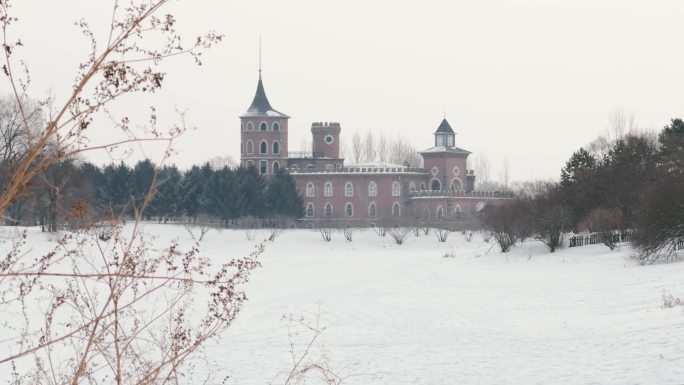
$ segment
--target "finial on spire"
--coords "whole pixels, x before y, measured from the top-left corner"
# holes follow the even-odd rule
[[[262,47],[261,40],[261,35],[259,35],[259,74],[261,74],[262,67],[261,63],[262,59],[262,52],[261,45]]]
[[[446,117],[445,107],[443,104],[443,119],[447,118]]]

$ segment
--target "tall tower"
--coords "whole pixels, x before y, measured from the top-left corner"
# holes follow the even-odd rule
[[[324,158],[339,159],[340,153],[340,144],[339,139],[341,128],[339,123],[335,122],[316,122],[312,124],[311,129],[313,140],[313,157],[318,158]]]
[[[454,146],[455,142],[455,133],[446,119],[443,119],[434,134],[435,138],[435,146],[420,153],[424,160],[424,167],[430,174],[430,179],[427,188],[434,191],[462,191],[471,189],[470,182],[466,177],[467,173],[466,167],[467,163],[467,158],[471,152]]]
[[[271,176],[279,169],[287,167],[288,151],[288,116],[272,108],[266,96],[261,75],[261,69],[259,69],[259,76],[256,93],[250,106],[246,112],[240,116],[241,122],[241,166],[255,166],[264,176]]]

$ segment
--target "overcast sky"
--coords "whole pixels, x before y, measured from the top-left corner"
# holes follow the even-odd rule
[[[379,0],[310,1],[254,0],[245,1],[185,0],[174,3],[166,10],[174,12],[189,41],[204,31],[212,30],[226,35],[225,41],[205,55],[203,67],[194,66],[188,57],[168,63],[165,89],[154,102],[164,115],[164,124],[170,122],[175,108],[187,111],[187,121],[198,128],[182,138],[175,162],[183,167],[225,154],[239,160],[239,115],[248,108],[256,89],[259,35],[263,36],[263,75],[266,91],[273,107],[290,116],[290,150],[297,150],[309,135],[312,121],[339,121],[346,141],[357,130],[404,136],[420,150],[430,147],[444,110],[457,135],[455,145],[487,156],[495,168],[508,158],[513,180],[555,178],[571,153],[606,130],[609,116],[617,107],[633,114],[640,128],[658,130],[672,118],[684,116],[684,34],[680,25],[684,17],[684,0],[565,0],[413,1]],[[96,32],[106,34],[111,0],[14,0],[14,13],[20,19],[13,33],[26,44],[19,53],[32,71],[31,93],[40,98],[51,92],[59,98],[67,95],[77,64],[87,53],[88,43],[72,24],[79,17],[87,18]],[[101,119],[92,132],[94,142],[104,140],[109,123]],[[146,110],[145,106],[131,100],[124,106],[125,111]]]

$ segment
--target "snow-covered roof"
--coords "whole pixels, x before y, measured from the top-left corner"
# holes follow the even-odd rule
[[[350,165],[347,167],[353,167],[378,168],[382,167],[387,168],[400,168],[407,167],[402,165],[384,162],[371,162],[369,163],[365,163],[354,165]]]
[[[430,148],[420,152],[421,154],[430,153],[441,153],[445,152],[450,153],[465,154],[469,154],[472,152],[457,147],[443,146],[436,146],[431,148]]]

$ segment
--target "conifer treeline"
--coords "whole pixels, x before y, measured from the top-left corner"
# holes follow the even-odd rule
[[[201,217],[217,220],[226,227],[240,217],[273,218],[300,218],[303,214],[303,201],[296,188],[293,178],[285,172],[279,172],[267,181],[255,167],[223,168],[213,169],[208,163],[201,166],[194,166],[184,172],[173,166],[165,166],[159,170],[153,196],[144,212],[144,219],[164,222],[171,220],[184,220],[195,222]],[[44,224],[52,231],[62,222],[87,221],[130,217],[142,204],[152,184],[156,169],[154,164],[149,160],[140,161],[132,167],[122,162],[101,167],[87,162],[81,163],[70,160],[55,165],[38,178],[30,192],[11,206],[7,214],[10,224]]]

